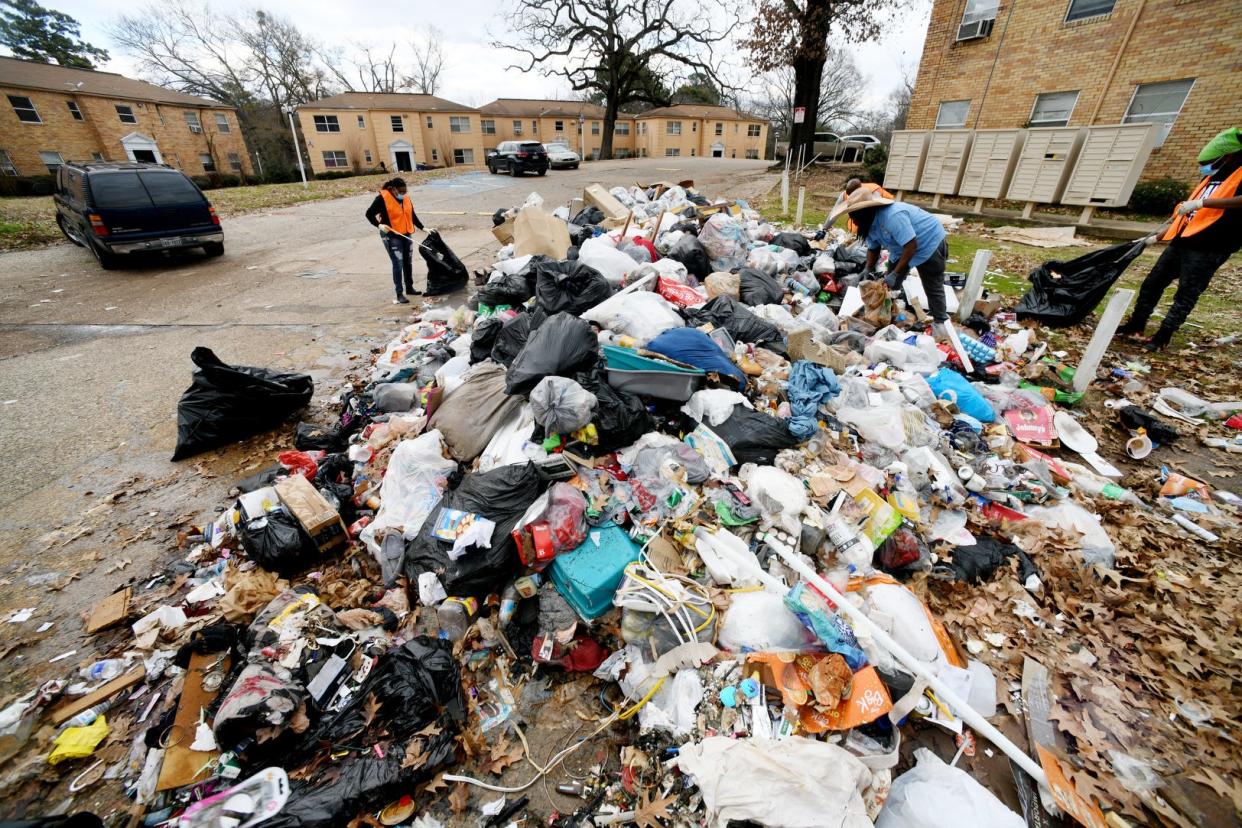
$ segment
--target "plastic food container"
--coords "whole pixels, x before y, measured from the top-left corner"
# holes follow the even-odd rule
[[[624,575],[625,568],[640,557],[640,548],[629,536],[625,530],[610,523],[600,527],[590,529],[586,540],[574,550],[556,556],[548,570],[549,577],[563,597],[584,620],[591,621],[607,612],[612,606],[613,598]]]
[[[703,385],[705,374],[702,370],[686,368],[664,361],[642,356],[629,349],[604,346],[608,383],[619,390],[640,395],[685,402]]]

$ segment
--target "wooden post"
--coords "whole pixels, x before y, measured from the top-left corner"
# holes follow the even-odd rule
[[[789,177],[788,166],[782,174],[781,185],[781,193],[782,215],[786,217],[789,213]]]
[[[1072,382],[1072,386],[1075,392],[1085,391],[1094,379],[1096,372],[1122,318],[1135,293],[1133,289],[1118,289],[1112,294],[1087,347],[1082,360],[1077,367]]]
[[[805,188],[804,186],[799,186],[798,193],[797,206],[795,220],[795,226],[801,228],[803,223]]]
[[[667,211],[662,210],[658,217],[651,234],[650,241],[654,244],[658,235],[660,226],[662,222],[663,217]]]
[[[627,218],[625,223],[621,231],[619,238],[620,240],[624,240],[629,227],[634,215],[631,209],[627,214]]]
[[[983,281],[992,256],[992,251],[985,249],[978,249],[976,253],[965,285],[963,290],[958,313],[959,321],[965,322],[969,317],[982,292]]]
[[[1024,206],[1021,216],[1022,219],[1027,220],[1031,219],[1035,204],[1033,201],[1028,201]]]
[[[946,319],[943,324],[951,344],[956,352],[967,374],[974,373],[974,366],[962,344],[954,326],[950,319]]]
[[[904,190],[898,190],[895,194],[895,201],[900,202],[904,200],[904,194],[905,196]]]
[[[976,214],[981,214],[983,206],[984,201],[984,197],[977,197],[975,203],[974,207],[972,212]]]
[[[942,193],[935,193],[931,205],[931,209],[939,209],[942,196]]]
[[[1085,205],[1082,210],[1079,217],[1078,223],[1084,225],[1089,225],[1093,216],[1095,209],[1095,205]]]

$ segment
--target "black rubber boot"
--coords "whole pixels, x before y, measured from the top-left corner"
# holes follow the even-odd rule
[[[1170,343],[1172,335],[1172,331],[1167,330],[1163,325],[1144,346],[1144,349],[1151,352],[1157,352],[1164,351]]]

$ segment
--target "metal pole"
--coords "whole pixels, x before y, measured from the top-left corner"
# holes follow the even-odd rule
[[[287,109],[291,132],[295,146],[295,152],[297,156],[298,164],[301,177],[304,188],[308,187],[306,175],[298,137],[293,118],[293,108]]]
[[[263,168],[262,170],[261,154],[256,150],[254,154],[254,158],[257,166],[260,178],[264,178]]]

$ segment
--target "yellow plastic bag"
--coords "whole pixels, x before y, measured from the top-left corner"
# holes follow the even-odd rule
[[[92,724],[84,727],[71,727],[64,730],[56,737],[53,750],[48,759],[49,764],[55,765],[64,760],[83,758],[91,755],[102,740],[108,735],[109,731],[105,716],[101,715]]]

